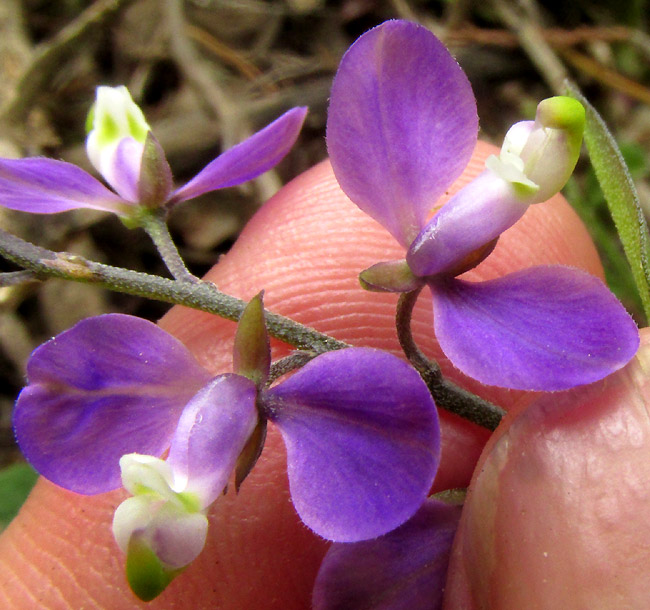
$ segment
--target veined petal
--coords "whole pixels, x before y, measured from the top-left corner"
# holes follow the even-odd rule
[[[451,547],[460,517],[461,507],[449,505],[429,498],[412,518],[395,530],[374,540],[351,543],[334,544],[329,550],[322,563],[314,586],[313,599],[313,610],[339,610],[345,608],[353,608],[379,610],[437,610],[441,608]]]
[[[139,318],[118,314],[109,314],[84,320],[35,350],[26,366],[29,384],[20,394],[14,414],[14,424],[17,440],[28,461],[43,475],[58,485],[79,493],[92,494],[120,487],[119,461],[122,455],[132,453],[159,455],[168,447],[176,424],[184,406],[210,376],[179,341],[152,323]]]
[[[478,123],[475,101],[470,85],[463,71],[441,42],[426,28],[404,21],[389,21],[371,30],[359,38],[344,55],[333,84],[328,114],[327,137],[328,150],[337,180],[350,199],[387,229],[406,248],[422,227],[430,208],[466,166],[476,142]]]
[[[415,239],[407,254],[407,262],[412,272],[420,277],[452,272],[460,266],[475,252],[498,237],[505,230],[514,224],[527,211],[528,205],[519,199],[510,183],[497,176],[491,170],[486,170],[462,189],[446,204],[438,212]]]
[[[139,190],[138,185],[144,148],[144,144],[126,136],[113,147],[112,154],[105,152],[101,159],[100,172],[109,185],[126,201],[137,203],[139,198]]]
[[[450,279],[429,282],[434,298],[434,322],[436,336],[444,353],[459,370],[485,384],[524,390],[557,391],[592,382],[603,378],[624,366],[635,354],[639,344],[639,337],[636,325],[617,299],[600,280],[580,270],[559,266],[540,266],[517,272],[495,280],[479,283]]]
[[[419,507],[427,495],[436,472],[439,460],[440,442],[437,413],[429,391],[417,372],[404,362],[391,354],[366,348],[350,348],[320,355],[285,381],[268,391],[263,401],[269,419],[278,425],[287,447],[288,472],[292,500],[301,519],[318,534],[330,540],[347,542],[373,538],[393,529],[409,518]]]
[[[149,496],[135,496],[127,499],[118,506],[114,515],[112,528],[115,539],[123,552],[127,553],[132,538],[135,533],[168,569],[177,569],[185,566],[195,559],[204,547],[208,526],[207,517],[201,512],[187,512],[177,505]]]
[[[176,569],[186,566],[197,557],[205,545],[208,527],[207,517],[202,513],[188,513],[172,503],[166,502],[154,514],[146,529],[145,539],[148,539],[150,547],[165,566],[172,569]]]
[[[78,208],[89,208],[107,211],[122,215],[128,213],[129,205],[85,171],[70,163],[44,158],[28,158],[24,159],[0,159],[0,206],[25,212],[45,214],[61,212]]]
[[[179,491],[192,492],[199,497],[203,506],[209,505],[221,494],[234,470],[238,457],[254,429],[258,419],[256,404],[257,389],[254,382],[240,375],[227,374],[216,377],[200,390],[187,405],[178,423],[167,461],[174,471],[174,483]]]
[[[194,198],[207,192],[237,185],[252,179],[267,171],[279,163],[295,143],[307,112],[307,108],[299,107],[291,109],[266,127],[243,142],[226,151],[210,163],[185,185],[179,188],[172,194],[171,201],[178,202]]]

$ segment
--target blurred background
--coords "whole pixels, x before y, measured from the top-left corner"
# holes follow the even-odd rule
[[[477,97],[482,138],[499,143],[510,124],[533,116],[539,99],[563,92],[563,79],[572,78],[607,121],[628,163],[646,214],[650,214],[650,46],[648,0],[578,0],[566,1],[504,0],[373,1],[367,0],[1,0],[0,5],[0,157],[48,156],[69,161],[91,170],[85,155],[85,119],[98,85],[126,85],[143,110],[167,155],[178,183],[190,177],[222,151],[245,138],[293,106],[306,105],[311,108],[297,146],[275,170],[246,185],[209,194],[186,204],[171,217],[171,230],[192,273],[203,275],[228,249],[249,217],[282,185],[326,156],[324,135],[329,87],[342,53],[361,33],[389,18],[405,18],[425,25],[444,41],[466,71]],[[54,280],[45,283],[0,288],[0,469],[0,495],[15,498],[5,508],[0,500],[0,529],[34,478],[20,463],[10,424],[13,402],[24,381],[24,366],[29,353],[38,344],[86,317],[115,310],[156,320],[168,306],[69,282]],[[167,275],[146,235],[139,230],[128,231],[114,215],[82,210],[51,216],[32,216],[0,209],[0,227],[49,249],[73,252],[101,262]],[[610,285],[641,325],[645,322],[622,251],[592,171],[584,158],[565,192],[590,229],[602,255]],[[0,271],[14,270],[11,265],[0,261]]]

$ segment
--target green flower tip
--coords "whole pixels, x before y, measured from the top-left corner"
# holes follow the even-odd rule
[[[140,143],[144,143],[150,128],[141,110],[134,102],[126,86],[112,87],[101,86],[97,88],[96,100],[89,112],[86,122],[86,129],[87,133],[95,132],[98,145],[103,146],[111,144],[125,137],[132,137]]]
[[[150,601],[159,596],[173,579],[181,570],[170,570],[164,565],[141,537],[134,533],[129,543],[126,561],[126,576],[130,587],[135,595],[143,601]]]
[[[583,106],[580,102],[573,98],[565,96],[555,96],[544,100],[540,102],[537,108],[537,119],[543,126],[556,129],[561,129],[571,134],[578,135],[581,139],[585,126],[585,110]]]

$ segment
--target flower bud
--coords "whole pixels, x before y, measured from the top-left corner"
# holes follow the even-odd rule
[[[133,101],[126,87],[109,87],[103,86],[97,88],[96,101],[89,113],[86,126],[89,133],[86,142],[87,154],[92,164],[110,185],[124,198],[130,201],[137,201],[141,161],[145,142],[150,129],[141,110]]]
[[[185,491],[176,491],[174,483],[174,474],[168,463],[152,456],[129,454],[120,459],[124,487],[134,495],[119,505],[113,518],[113,533],[119,546],[127,555],[127,578],[134,593],[146,601],[155,598],[179,572],[183,568],[196,558],[204,547],[208,524],[204,508],[196,495]]]
[[[527,204],[545,201],[554,195],[565,185],[576,165],[580,151],[585,123],[585,112],[583,106],[575,99],[558,95],[539,102],[535,122],[528,121],[515,124],[507,133],[499,157],[492,156],[486,160],[486,166],[493,172],[512,185],[517,197]]]

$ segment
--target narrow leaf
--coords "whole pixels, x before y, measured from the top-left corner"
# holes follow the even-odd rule
[[[16,515],[36,482],[38,475],[34,469],[27,464],[20,463],[16,463],[0,470],[0,531],[5,528]]]
[[[566,86],[569,94],[582,103],[586,110],[586,118],[585,141],[590,158],[619,235],[642,301],[646,317],[650,318],[650,237],[646,220],[639,202],[635,187],[617,144],[605,124],[602,118],[574,84],[567,81]]]

